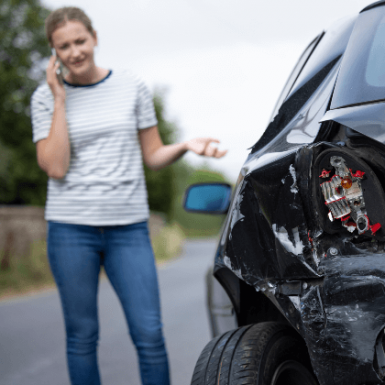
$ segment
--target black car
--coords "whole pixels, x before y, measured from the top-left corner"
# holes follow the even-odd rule
[[[193,185],[186,193],[185,209],[196,212],[227,213],[215,259],[212,276],[208,277],[210,319],[214,338],[204,349],[196,365],[192,381],[193,385],[278,385],[285,384],[356,385],[385,383],[384,327],[385,323],[385,1],[379,1],[365,8],[357,16],[340,22],[314,39],[301,56],[283,90],[266,131],[253,147],[244,164],[231,199],[231,187],[224,184]]]

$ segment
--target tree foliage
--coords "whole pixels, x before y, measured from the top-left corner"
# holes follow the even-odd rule
[[[164,213],[169,221],[172,212],[173,202],[177,195],[177,187],[175,181],[177,174],[177,168],[184,167],[178,164],[174,164],[163,169],[156,171],[151,170],[145,166],[145,173],[150,210]],[[156,115],[158,122],[158,128],[161,139],[165,145],[174,143],[177,139],[178,131],[176,125],[165,118],[164,97],[161,92],[155,92],[154,104]]]
[[[44,21],[49,12],[46,8],[42,7],[37,0],[2,0],[0,4],[0,143],[0,203],[11,204],[26,204],[43,205],[45,201],[47,176],[39,168],[36,161],[35,147],[31,140],[32,136],[29,107],[31,95],[44,75],[38,64],[45,57],[49,56],[50,51],[44,33]]]

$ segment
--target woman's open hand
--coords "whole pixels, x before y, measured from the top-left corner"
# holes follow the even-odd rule
[[[212,138],[197,138],[184,142],[166,145],[163,144],[159,134],[157,125],[139,131],[139,135],[144,163],[150,168],[154,170],[158,170],[174,162],[182,156],[188,151],[192,151],[199,155],[210,157],[221,158],[227,153],[227,150],[220,150],[216,147],[209,144],[214,143],[219,143],[219,140]]]
[[[57,77],[57,72],[56,72],[59,68],[59,63],[56,56],[51,56],[46,70],[46,74],[47,82],[55,99],[62,98],[64,101],[65,97],[65,91],[64,87],[59,81]]]
[[[219,158],[223,157],[227,152],[227,150],[219,150],[216,146],[212,146],[211,143],[220,143],[220,141],[216,139],[212,138],[195,138],[186,142],[187,149],[194,152],[199,155],[204,156],[210,157]]]

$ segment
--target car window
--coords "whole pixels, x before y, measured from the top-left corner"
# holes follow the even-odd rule
[[[346,48],[353,29],[355,20],[358,18],[355,14],[353,17],[345,18],[336,22],[335,24],[330,27],[322,37],[313,53],[312,53],[303,69],[299,75],[288,96],[289,97],[302,87],[305,84],[316,74],[323,68],[338,57],[340,57],[344,52]]]
[[[260,150],[269,143],[276,140],[281,133],[286,132],[289,124],[295,117],[306,116],[314,109],[309,106],[309,110],[303,111],[304,106],[310,101],[317,90],[325,81],[334,68],[341,63],[341,57],[345,50],[357,16],[338,22],[326,32],[317,37],[305,51],[309,54],[306,58],[302,55],[296,67],[297,76],[293,83],[285,85],[285,90],[289,89],[287,97],[281,96],[283,100],[282,104],[276,107],[277,111],[264,133],[259,140],[252,148],[252,154]],[[314,138],[320,126],[318,122],[313,119],[301,119],[301,129],[306,135],[307,143]],[[325,104],[322,101],[322,105],[315,116],[320,116],[325,112],[330,100],[331,91]],[[293,135],[286,134],[292,144],[294,139]],[[299,137],[297,134],[294,142],[298,143]],[[334,86],[335,78],[334,76],[332,87]],[[294,129],[298,130],[298,126]]]
[[[353,31],[347,48],[342,61],[331,105],[332,110],[333,109],[381,100],[385,100],[385,6],[378,6],[360,14]]]
[[[282,103],[286,98],[292,88],[292,87],[313,51],[315,47],[322,37],[323,34],[318,35],[308,46],[302,54],[299,59],[297,63],[291,73],[279,97],[271,116],[270,121],[275,117]]]
[[[385,24],[384,17],[381,22],[376,32],[374,37],[373,42],[369,55],[365,73],[365,79],[369,86],[385,88],[385,70],[384,72],[385,65]]]

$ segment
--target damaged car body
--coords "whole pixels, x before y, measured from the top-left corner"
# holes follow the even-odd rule
[[[367,7],[358,15],[340,22],[314,39],[301,57],[282,93],[266,131],[253,147],[241,170],[228,210],[215,258],[213,273],[228,297],[231,310],[222,314],[229,322],[217,322],[213,328],[214,340],[208,344],[198,361],[192,384],[211,384],[209,379],[214,376],[218,384],[238,384],[241,372],[254,383],[274,385],[279,383],[334,385],[356,385],[385,383],[385,145],[385,1],[380,1]],[[305,358],[289,359],[278,363],[270,374],[252,366],[246,358],[253,354],[262,362],[263,353],[250,353],[250,345],[241,352],[242,338],[256,325],[262,324],[269,328],[279,323],[299,344],[303,344]],[[232,353],[226,353],[235,337]],[[219,317],[211,313],[212,320]],[[289,382],[291,372],[295,373]]]

